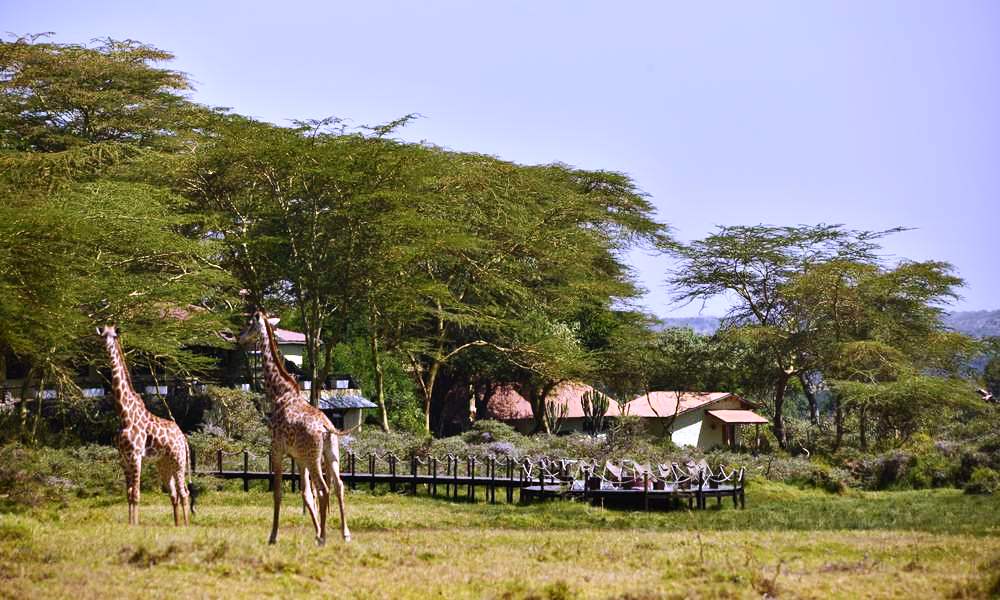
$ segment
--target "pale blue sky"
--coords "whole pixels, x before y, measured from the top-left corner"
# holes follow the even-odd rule
[[[991,1],[646,3],[570,2],[207,2],[62,2],[0,2],[0,31],[21,33],[55,31],[57,41],[81,41],[107,36],[138,39],[176,53],[174,67],[190,74],[197,87],[193,99],[274,122],[337,115],[359,124],[377,124],[414,111],[423,115],[403,136],[461,150],[473,150],[524,163],[559,161],[581,167],[620,170],[633,176],[680,239],[696,239],[720,224],[794,224],[826,222],[873,229],[902,225],[917,228],[887,240],[886,248],[894,257],[951,261],[968,283],[957,309],[1000,308],[996,234],[1000,202],[1000,3]],[[662,281],[667,261],[635,254],[631,259],[648,290],[647,306],[661,316],[694,315],[698,306],[671,311]],[[720,314],[725,305],[713,304],[705,312]]]

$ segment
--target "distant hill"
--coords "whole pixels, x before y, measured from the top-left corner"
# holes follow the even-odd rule
[[[688,328],[700,335],[712,335],[719,328],[720,318],[712,316],[704,316],[702,317],[693,317],[663,318],[664,327],[669,328]]]
[[[944,318],[945,325],[954,330],[974,337],[980,337],[1000,336],[1000,310],[984,311],[962,311],[946,314]],[[711,335],[719,328],[720,318],[712,316],[695,317],[663,318],[664,327],[690,328],[696,333],[702,335]]]
[[[1000,310],[984,311],[962,311],[949,314],[944,317],[944,323],[949,327],[961,333],[975,337],[980,337],[1000,336]]]

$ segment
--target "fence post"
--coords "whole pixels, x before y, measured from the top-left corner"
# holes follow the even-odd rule
[[[348,455],[350,472],[351,472],[351,479],[350,486],[351,490],[356,490],[356,456],[354,452],[350,451]]]
[[[507,458],[507,484],[506,488],[507,500],[508,504],[513,502],[513,461],[512,457],[508,455]]]
[[[490,475],[490,487],[489,489],[490,501],[492,504],[496,504],[495,497],[495,483],[496,477],[495,473],[496,465],[496,457],[491,456],[488,463],[488,467]]]
[[[291,476],[291,482],[290,486],[293,493],[297,491],[296,470],[296,466],[295,459],[291,457],[291,466],[290,470]]]
[[[394,454],[390,453],[388,458],[390,471],[390,490],[395,493],[396,490],[396,461],[397,459]]]
[[[648,495],[649,483],[649,476],[648,472],[643,472],[643,501],[644,511],[649,511],[649,499]]]
[[[470,485],[469,492],[470,490],[470,497],[473,502],[475,502],[475,489],[476,467],[476,458],[474,455],[470,457],[471,474]]]
[[[417,495],[417,486],[418,464],[415,453],[411,455],[411,473],[413,478],[412,481],[411,490],[413,495]]]
[[[523,502],[524,498],[523,489],[524,488],[525,476],[524,463],[519,463],[518,475],[519,479],[519,489],[518,487],[519,502]],[[525,459],[525,464],[527,461]]]
[[[437,489],[436,488],[436,483],[438,466],[436,457],[431,457],[430,462],[431,478],[430,491],[432,496],[436,496]]]
[[[248,476],[249,458],[249,454],[246,448],[243,452],[243,487],[245,492],[249,492],[249,480]]]
[[[223,471],[223,453],[221,449],[219,449],[216,454],[217,462],[217,471],[220,475]]]
[[[454,460],[453,483],[452,487],[453,487],[452,493],[454,498],[457,499],[458,497],[458,457],[456,456],[452,459]]]

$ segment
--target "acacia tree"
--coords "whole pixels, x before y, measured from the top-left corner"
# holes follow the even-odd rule
[[[87,361],[104,364],[102,353],[89,336],[93,323],[118,322],[128,329],[134,364],[145,364],[151,371],[165,367],[183,373],[207,367],[207,361],[184,349],[192,343],[214,345],[211,307],[227,283],[227,275],[213,263],[214,242],[189,234],[190,221],[184,214],[185,202],[149,176],[148,165],[169,162],[194,135],[194,124],[209,113],[181,96],[188,84],[181,74],[155,66],[171,55],[140,43],[105,40],[92,47],[38,42],[38,36],[0,42],[0,192],[6,200],[0,206],[0,304],[0,355],[29,366],[25,384],[54,384],[72,396],[76,368]]]
[[[272,301],[293,306],[306,335],[307,370],[312,382],[312,402],[318,401],[319,383],[329,374],[332,349],[345,338],[349,323],[372,314],[379,276],[401,265],[389,256],[401,235],[392,228],[407,228],[402,217],[411,149],[385,137],[403,121],[368,130],[347,133],[335,119],[300,123],[294,128],[281,128],[233,116],[216,126],[216,136],[197,151],[185,172],[185,192],[202,207],[215,213],[208,225],[226,244],[226,263],[251,292],[251,302]],[[378,394],[377,400],[382,408],[383,425],[387,427],[383,398]],[[377,346],[372,355],[378,360]]]
[[[867,449],[870,430],[883,439],[905,440],[915,431],[942,415],[949,408],[958,406],[973,398],[969,383],[961,380],[964,368],[977,347],[970,338],[946,330],[941,321],[942,307],[957,294],[953,291],[962,283],[945,262],[905,262],[890,268],[849,262],[830,262],[792,279],[782,292],[804,311],[808,311],[818,333],[813,351],[820,359],[816,370],[833,392],[837,446],[844,435],[844,411],[852,411],[857,415],[859,443],[862,449]]]
[[[650,217],[651,207],[625,175],[575,170],[559,165],[525,167],[478,156],[460,155],[447,175],[436,182],[443,198],[444,218],[460,225],[466,243],[444,247],[424,263],[424,271],[436,294],[426,296],[424,317],[406,327],[406,346],[424,399],[428,425],[435,384],[442,369],[462,353],[486,346],[515,365],[512,383],[523,386],[535,409],[536,422],[544,429],[544,399],[560,380],[580,376],[583,363],[579,341],[572,339],[576,313],[584,304],[630,297],[636,293],[627,268],[619,260],[620,251],[634,243],[666,244],[662,227]],[[526,331],[525,322],[539,325]]]
[[[669,275],[669,281],[676,291],[675,299],[682,303],[701,301],[725,294],[736,300],[722,322],[722,330],[737,330],[769,363],[767,376],[772,392],[773,427],[776,438],[783,447],[786,443],[783,410],[786,389],[791,379],[816,367],[819,330],[809,309],[782,292],[791,279],[828,262],[847,262],[872,265],[877,263],[878,240],[895,230],[877,232],[849,230],[839,225],[780,227],[759,225],[751,226],[723,227],[708,237],[677,248],[680,265]]]

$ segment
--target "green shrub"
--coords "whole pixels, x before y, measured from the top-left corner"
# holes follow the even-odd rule
[[[790,480],[798,484],[824,490],[832,493],[841,494],[847,491],[848,484],[851,480],[849,473],[843,469],[833,467],[820,463],[813,463],[807,474],[803,477],[795,477]]]
[[[209,408],[204,416],[202,430],[211,432],[217,429],[232,440],[254,446],[266,445],[269,441],[269,433],[266,419],[262,409],[264,400],[261,394],[241,391],[237,389],[209,386],[204,393],[209,401]]]
[[[462,439],[467,443],[472,444],[486,444],[494,442],[506,442],[515,443],[519,441],[524,437],[520,434],[511,426],[505,423],[494,420],[487,419],[474,422],[472,429],[462,435]]]
[[[73,496],[89,496],[123,489],[123,480],[117,450],[108,446],[88,445],[70,449],[30,448],[16,443],[0,447],[0,510],[18,510],[35,507],[48,503],[63,503]],[[144,489],[152,489],[158,486],[153,475],[147,469],[143,476]]]
[[[968,482],[964,488],[965,493],[970,494],[993,494],[1000,490],[1000,473],[987,467],[978,467],[973,472]]]

